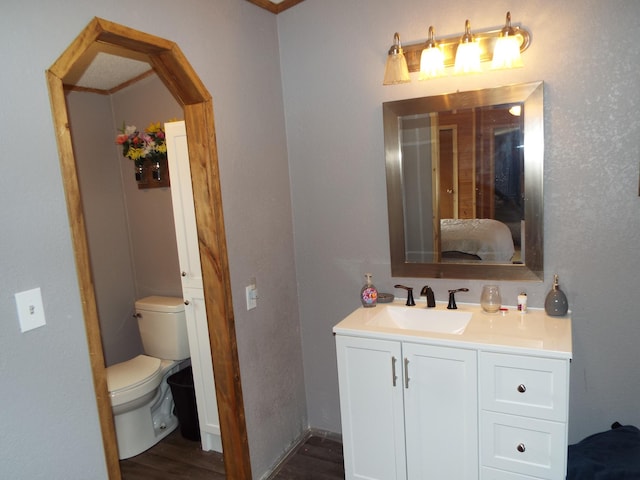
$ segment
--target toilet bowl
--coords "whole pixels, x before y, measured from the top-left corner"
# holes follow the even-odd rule
[[[183,299],[168,297],[148,297],[136,302],[136,312],[145,353],[126,361],[107,367],[107,382],[113,413],[120,460],[140,454],[154,445],[178,427],[178,418],[173,414],[174,406],[172,394],[166,379],[178,371],[189,355]]]
[[[143,355],[139,355],[133,359],[108,367],[107,380],[113,412],[119,414],[132,410],[149,401],[154,395],[161,382],[161,360],[156,358]]]

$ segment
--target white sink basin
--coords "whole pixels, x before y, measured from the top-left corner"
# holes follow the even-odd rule
[[[453,334],[462,334],[472,317],[472,312],[453,310],[429,309],[422,307],[417,307],[387,306],[367,322],[368,325],[406,330],[422,331]]]

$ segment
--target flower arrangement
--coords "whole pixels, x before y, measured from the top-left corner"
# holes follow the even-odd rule
[[[120,132],[116,137],[116,144],[121,145],[123,150],[123,156],[132,160],[138,164],[143,162],[147,159],[155,161],[166,158],[167,150],[164,130],[160,122],[156,123],[152,123],[141,133],[135,126],[128,126],[123,123],[123,127],[118,131]]]

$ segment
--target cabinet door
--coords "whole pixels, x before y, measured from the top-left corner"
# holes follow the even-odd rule
[[[362,479],[397,480],[406,478],[404,442],[404,425],[401,347],[399,342],[342,336],[338,335],[336,340],[345,470],[346,480]]]
[[[194,204],[185,125],[185,121],[165,123],[166,141],[170,176],[172,185],[171,191],[177,243],[177,247],[183,287],[190,288],[202,288],[202,276]]]
[[[185,311],[188,333],[195,392],[202,446],[203,450],[212,450],[222,453],[222,447],[214,377],[211,359],[211,352],[209,340],[209,335],[204,298],[202,289],[190,289],[184,288],[183,293],[185,301]]]
[[[404,388],[407,470],[409,480],[438,479],[474,480],[478,479],[478,448],[477,355],[475,350],[403,343],[403,352],[405,368]]]

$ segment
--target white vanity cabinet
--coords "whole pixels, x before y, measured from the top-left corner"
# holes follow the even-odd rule
[[[477,416],[477,352],[471,349],[455,348],[396,341],[336,335],[346,479],[454,479],[478,479]]]
[[[467,312],[468,323],[460,328],[452,324],[457,316],[441,304],[435,309],[408,308],[395,303],[371,308],[359,308],[334,327],[336,345],[346,480],[443,480],[565,480],[567,465],[567,434],[570,362],[572,354],[570,317],[548,317],[542,310],[530,309],[526,315],[513,310],[498,316],[485,315],[477,305],[458,305],[460,311]]]

